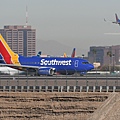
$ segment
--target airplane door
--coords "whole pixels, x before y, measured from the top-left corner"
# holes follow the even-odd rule
[[[77,60],[75,60],[74,66],[77,67],[78,67],[78,65],[79,61]]]

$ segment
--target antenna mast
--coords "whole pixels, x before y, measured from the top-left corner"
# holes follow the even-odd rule
[[[26,8],[26,27],[28,24],[28,14],[27,5]]]

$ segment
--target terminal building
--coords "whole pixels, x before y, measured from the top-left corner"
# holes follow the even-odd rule
[[[96,62],[100,63],[101,66],[106,65],[114,65],[112,64],[116,65],[120,65],[120,45],[117,45],[113,46],[92,46],[90,47],[90,51],[88,53],[88,60],[92,63]]]
[[[9,26],[4,26],[4,29],[0,29],[0,33],[4,38],[10,47],[15,53],[25,56],[32,56],[36,55],[36,30],[31,28],[31,26],[22,26],[14,25],[16,26],[11,26],[7,25]]]

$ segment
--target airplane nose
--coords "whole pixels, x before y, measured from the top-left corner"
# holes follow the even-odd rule
[[[94,65],[92,64],[89,66],[90,70],[94,69]]]
[[[94,65],[91,65],[91,69],[94,69]]]

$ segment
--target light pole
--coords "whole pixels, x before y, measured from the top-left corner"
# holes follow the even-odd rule
[[[113,60],[113,74],[114,72],[114,55],[115,57],[114,53],[112,56]]]

